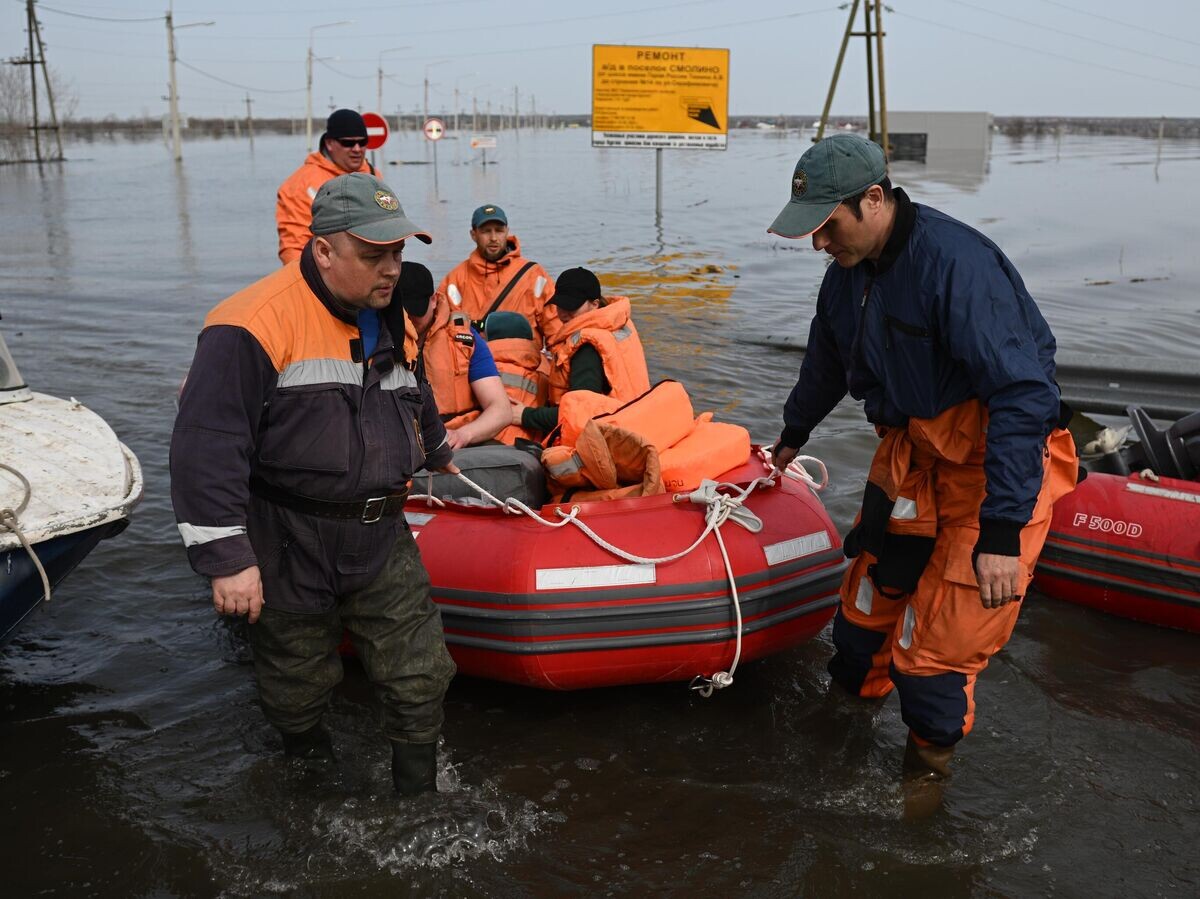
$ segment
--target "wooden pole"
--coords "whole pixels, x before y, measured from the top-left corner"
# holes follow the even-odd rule
[[[853,0],[843,38],[838,55],[826,100],[819,122],[817,133],[814,137],[814,142],[819,142],[823,136],[839,77],[840,71],[859,5],[860,0]]]
[[[882,13],[883,5],[882,0],[877,0],[875,17],[876,57],[878,69],[878,81],[880,137],[879,143],[885,155],[885,159],[890,157],[890,151],[888,133],[886,94],[885,88],[883,38],[884,34],[882,19]]]

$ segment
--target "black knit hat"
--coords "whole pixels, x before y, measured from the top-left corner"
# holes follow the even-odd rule
[[[601,286],[596,274],[580,266],[562,272],[555,283],[555,293],[546,303],[556,305],[572,313],[589,300],[600,300],[602,296]]]
[[[401,304],[410,317],[418,318],[426,314],[434,289],[432,274],[423,264],[403,260],[400,275],[395,291],[399,296]]]
[[[324,136],[334,139],[345,138],[367,138],[367,129],[361,114],[351,109],[338,109],[328,117]]]

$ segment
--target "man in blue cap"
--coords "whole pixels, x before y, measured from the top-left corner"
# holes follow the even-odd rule
[[[448,298],[453,311],[465,313],[477,330],[482,331],[487,314],[496,311],[513,311],[524,315],[529,322],[539,347],[559,329],[556,313],[546,305],[554,294],[554,284],[540,264],[522,257],[520,240],[510,231],[506,212],[498,205],[489,203],[479,207],[472,213],[470,235],[476,247],[470,256],[446,275],[439,286],[439,291]]]
[[[768,231],[789,238],[812,237],[813,247],[833,257],[823,279],[799,377],[783,409],[784,428],[773,453],[777,467],[785,467],[847,392],[864,403],[864,412],[882,438],[869,477],[859,521],[844,540],[848,567],[832,634],[836,652],[828,666],[835,688],[859,697],[880,698],[897,689],[909,737],[903,764],[906,800],[911,814],[925,814],[938,807],[954,747],[974,726],[976,676],[1010,637],[1038,555],[1048,532],[1052,502],[1074,487],[1077,464],[1055,378],[1055,339],[1011,261],[984,235],[936,210],[911,202],[903,190],[891,187],[882,148],[855,134],[837,134],[808,149],[792,172],[789,201]]]

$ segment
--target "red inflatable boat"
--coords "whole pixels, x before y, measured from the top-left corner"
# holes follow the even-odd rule
[[[1088,467],[1125,469],[1125,474],[1093,470],[1074,492],[1055,503],[1052,528],[1037,566],[1035,586],[1047,595],[1144,622],[1200,633],[1200,483],[1192,479],[1200,470],[1193,456],[1200,458],[1200,433],[1192,433],[1200,423],[1200,414],[1187,417],[1164,431],[1155,430],[1138,408],[1129,410],[1141,443],[1113,453]]]
[[[729,519],[719,529],[737,587],[740,626],[720,545],[712,532],[691,552],[672,562],[638,563],[617,557],[571,523],[553,528],[522,514],[458,502],[434,505],[414,496],[405,510],[432,581],[432,596],[441,609],[447,643],[462,674],[547,689],[564,690],[611,685],[689,680],[730,669],[739,645],[742,663],[788,649],[819,634],[833,615],[844,561],[839,537],[815,491],[800,481],[787,479],[752,490],[743,504],[763,525],[756,533]],[[665,558],[691,546],[706,529],[706,507],[667,494],[578,504],[577,518],[603,540],[642,558]],[[719,479],[743,487],[766,473],[760,457],[753,452],[747,462]],[[537,512],[550,523],[561,523],[574,504],[545,505]]]

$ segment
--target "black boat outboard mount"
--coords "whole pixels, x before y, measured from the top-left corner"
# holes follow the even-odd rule
[[[1125,408],[1141,444],[1141,452],[1147,466],[1160,476],[1189,480],[1200,479],[1200,412],[1191,413],[1165,429],[1156,429],[1149,416],[1140,406],[1132,405]]]

